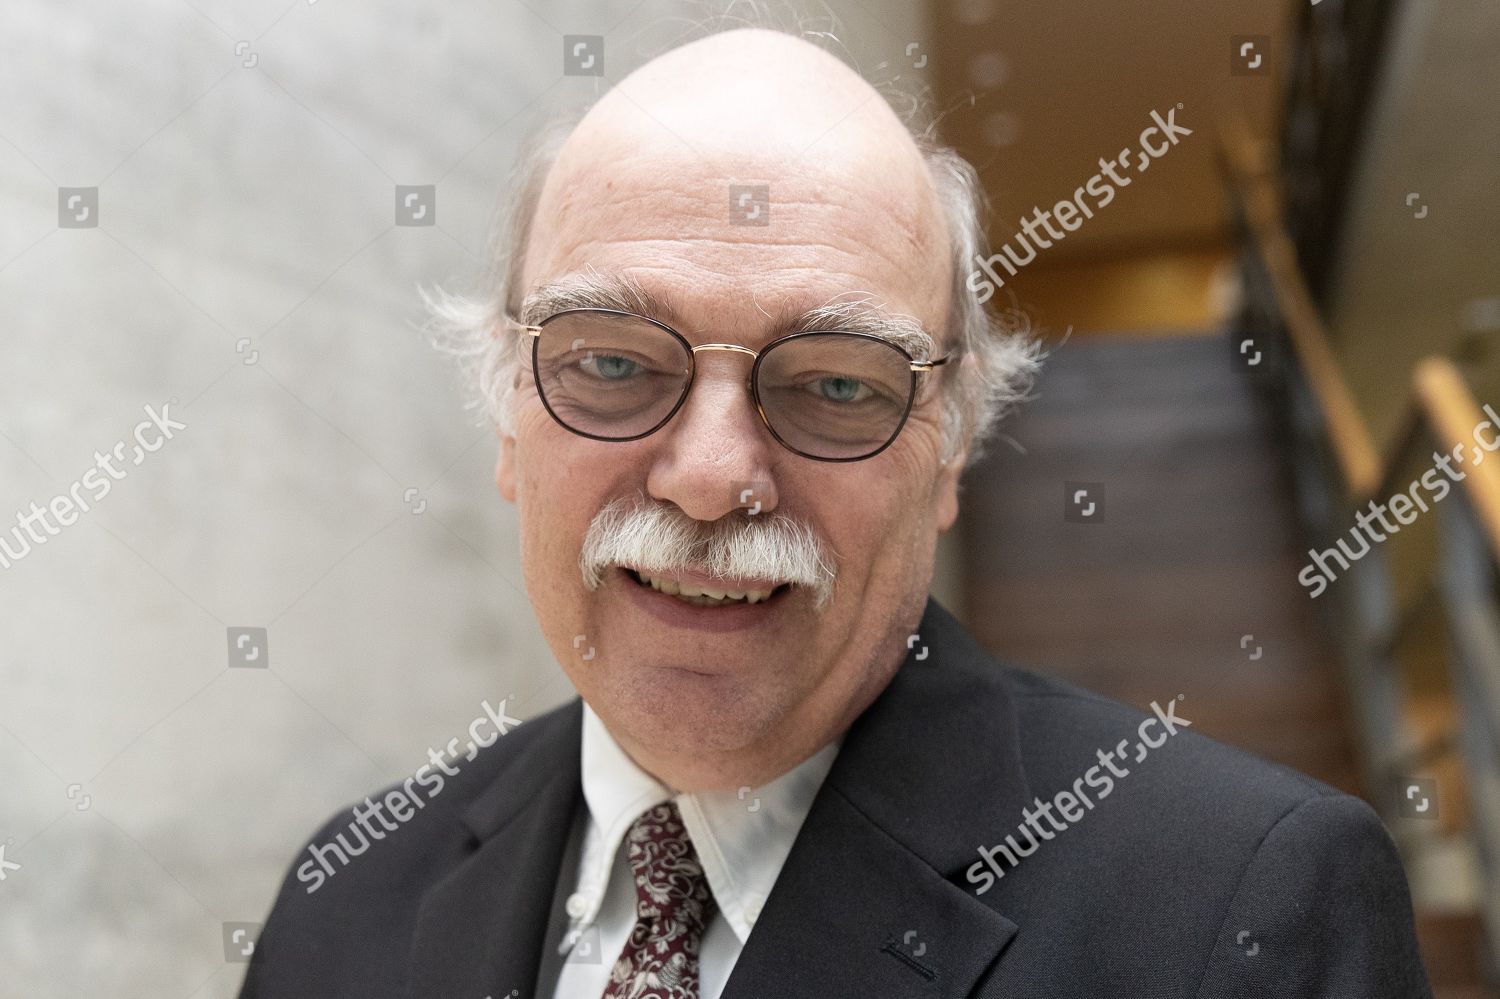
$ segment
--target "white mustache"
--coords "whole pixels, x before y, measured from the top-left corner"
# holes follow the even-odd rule
[[[600,586],[605,569],[624,564],[650,575],[670,576],[683,571],[704,573],[718,579],[765,579],[805,586],[815,592],[817,608],[823,608],[831,598],[836,569],[831,551],[807,524],[775,511],[754,515],[733,515],[711,522],[696,521],[675,507],[640,496],[612,500],[593,517],[583,542],[580,566],[585,584],[591,591]]]

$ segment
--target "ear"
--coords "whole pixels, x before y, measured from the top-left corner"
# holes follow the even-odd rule
[[[516,499],[515,436],[501,432],[497,427],[497,436],[499,440],[499,450],[495,475],[495,479],[499,493],[505,500],[514,503]]]
[[[939,533],[945,533],[952,527],[957,519],[959,482],[967,460],[968,450],[966,446],[941,466],[933,491],[935,525]]]

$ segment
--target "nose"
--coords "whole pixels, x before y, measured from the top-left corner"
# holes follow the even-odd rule
[[[652,498],[673,503],[694,519],[712,522],[740,508],[757,514],[776,508],[777,497],[771,468],[777,446],[761,421],[747,386],[748,364],[733,353],[698,353],[694,383],[686,400],[670,422],[655,435],[661,439],[654,454],[646,486]]]

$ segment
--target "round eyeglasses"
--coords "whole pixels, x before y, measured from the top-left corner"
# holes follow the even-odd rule
[[[507,315],[510,324],[530,335],[534,382],[543,405],[559,425],[576,434],[600,441],[630,441],[648,436],[663,427],[683,405],[693,384],[697,351],[731,350],[754,358],[746,384],[762,422],[778,442],[801,457],[833,462],[856,461],[876,456],[893,442],[906,422],[916,397],[919,375],[947,362],[952,355],[919,362],[895,343],[869,333],[846,331],[797,332],[778,338],[759,351],[740,345],[720,343],[692,345],[674,329],[647,317],[609,309],[580,308],[561,311],[531,327]]]

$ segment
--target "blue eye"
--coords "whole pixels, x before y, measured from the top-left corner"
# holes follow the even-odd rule
[[[616,355],[590,355],[580,364],[587,369],[591,367],[596,374],[605,380],[614,381],[623,380],[636,374],[641,367],[638,363],[627,358]]]
[[[868,393],[867,389],[860,380],[852,378],[835,376],[820,379],[814,383],[816,392],[826,400],[836,402],[849,402],[864,398],[861,392]]]

